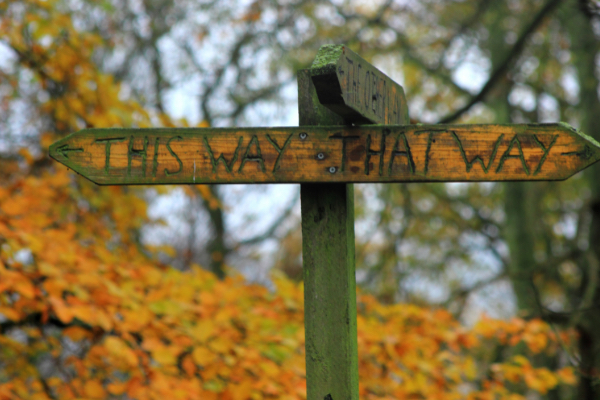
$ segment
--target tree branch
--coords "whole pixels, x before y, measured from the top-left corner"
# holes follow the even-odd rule
[[[472,97],[468,103],[453,113],[441,119],[438,123],[448,123],[457,119],[469,110],[476,104],[484,100],[489,93],[507,72],[515,60],[520,56],[526,45],[527,40],[538,28],[549,14],[560,4],[562,0],[550,0],[538,13],[531,22],[521,34],[513,47],[490,77],[479,93]]]
[[[450,295],[448,299],[444,304],[445,308],[449,306],[451,302],[455,301],[457,299],[466,299],[468,295],[475,291],[479,290],[483,288],[499,281],[506,278],[508,274],[502,272],[488,279],[481,280],[470,286],[453,291]]]
[[[66,328],[72,326],[79,326],[91,331],[95,329],[91,326],[83,323],[77,320],[71,323],[65,323],[55,317],[50,316],[45,322],[42,322],[43,318],[42,313],[38,312],[27,315],[24,319],[17,321],[8,320],[0,323],[0,335],[4,335],[11,329],[29,326],[49,325],[60,328]]]
[[[286,209],[283,212],[271,225],[268,229],[261,234],[255,236],[238,242],[238,246],[243,246],[256,244],[261,242],[274,236],[276,230],[281,224],[284,220],[288,218],[298,201],[300,197],[298,193],[293,199]]]

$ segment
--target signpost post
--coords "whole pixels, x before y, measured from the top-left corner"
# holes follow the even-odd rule
[[[406,101],[403,88],[344,46],[329,45],[321,47],[312,67],[298,73],[300,127],[284,128],[182,128],[134,129],[85,129],[56,142],[50,148],[51,157],[96,183],[103,185],[239,183],[301,183],[301,191],[305,300],[307,395],[308,400],[358,400],[358,372],[354,246],[354,215],[353,182],[382,182],[562,180],[600,160],[600,143],[565,124],[477,125],[409,125]]]

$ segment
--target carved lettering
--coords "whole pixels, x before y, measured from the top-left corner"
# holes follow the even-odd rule
[[[251,139],[247,147],[244,155],[242,158],[241,164],[237,172],[241,172],[247,161],[256,162],[258,163],[262,172],[265,172],[264,160],[262,156],[260,147],[258,139],[255,134]],[[250,150],[253,145],[256,149],[256,154],[250,154]]]
[[[167,170],[167,168],[163,169],[166,176],[170,176],[175,175],[181,173],[183,166],[182,162],[178,156],[172,149],[170,143],[174,140],[182,140],[184,139],[180,136],[174,136],[169,139],[166,144],[167,149],[170,154],[175,158],[179,165],[179,169],[176,171],[171,172]]]
[[[407,138],[405,132],[400,132],[397,136],[394,145],[392,149],[389,163],[388,168],[388,176],[391,176],[393,170],[393,166],[394,160],[396,156],[403,156],[407,158],[407,162],[411,173],[415,173],[415,165]],[[402,138],[402,142],[404,146],[405,151],[400,151],[398,147],[400,142],[400,138]]]
[[[390,129],[384,129],[381,134],[380,149],[379,151],[375,151],[371,149],[371,134],[367,135],[366,146],[365,169],[365,174],[369,176],[369,164],[371,156],[378,155],[379,157],[379,176],[382,176],[383,172],[384,158],[386,142],[386,138],[390,133]]]
[[[130,176],[131,174],[131,165],[133,157],[140,157],[142,164],[142,172],[143,176],[146,176],[146,163],[147,149],[149,141],[147,136],[144,136],[143,143],[143,149],[134,149],[134,143],[135,139],[133,135],[132,135],[129,142],[127,155],[128,159],[127,175]]]
[[[446,130],[426,130],[424,131],[415,131],[415,135],[418,135],[424,133],[429,133],[428,138],[427,146],[426,150],[425,159],[424,174],[427,174],[429,165],[431,148],[433,143],[435,143],[434,135],[447,132]]]
[[[371,93],[370,94],[371,85],[371,81],[370,83],[371,76],[370,71],[366,71],[365,77],[364,88],[363,105],[364,103],[365,110],[368,110],[371,104],[371,97],[370,99]]]
[[[356,93],[356,87],[355,74],[354,63],[352,59],[346,57],[347,66],[346,69],[346,93],[345,91],[346,98],[347,103],[355,103]]]
[[[510,158],[515,158],[520,159],[526,174],[529,175],[529,170],[526,164],[523,152],[522,147],[517,135],[515,134],[511,140],[507,149],[502,156],[499,162],[499,164],[496,170],[496,173],[499,173],[502,169],[505,161]],[[518,155],[510,155],[512,148],[516,143],[519,153]]]
[[[385,116],[385,113],[387,109],[387,103],[386,105],[387,95],[387,84],[386,80],[381,80],[382,82],[382,88],[380,98],[381,96],[381,107],[379,107],[379,114],[382,121]]]
[[[238,154],[243,142],[243,136],[240,136],[238,140],[238,146],[237,146],[232,159],[228,162],[222,152],[216,160],[215,159],[214,154],[207,140],[206,136],[203,136],[203,142],[206,149],[209,155],[212,167],[212,172],[216,174],[219,162],[220,160],[225,167],[225,168],[228,173],[232,173],[232,168],[238,157]]]
[[[389,102],[387,109],[388,115],[387,120],[386,122],[390,124],[398,124],[397,119],[397,104],[396,106],[397,101],[395,93],[390,94],[392,95],[388,95],[388,104]]]
[[[152,173],[152,177],[156,177],[157,172],[158,168],[158,164],[159,144],[159,137],[155,137],[154,151],[153,164]]]
[[[537,175],[541,170],[541,168],[546,159],[548,155],[550,150],[555,143],[558,137],[558,135],[554,135],[551,140],[550,144],[546,148],[536,135],[532,135],[537,144],[541,147],[544,154],[541,158],[535,171],[534,170],[534,175]]]
[[[267,134],[266,137],[269,142],[276,150],[278,152],[278,156],[275,162],[272,172],[275,173],[279,168],[279,164],[285,150],[290,142],[293,135],[294,134],[290,134],[286,140],[281,148],[278,146],[277,142],[273,139]]]
[[[587,160],[591,158],[594,154],[594,152],[591,147],[586,144],[584,147],[584,149],[580,151],[566,152],[561,153],[562,156],[570,156],[574,155],[584,160]]]
[[[356,135],[352,136],[342,136],[341,133],[337,133],[329,137],[331,139],[338,139],[342,140],[342,156],[341,163],[340,172],[344,172],[346,167],[347,155],[347,141],[352,140],[358,139],[361,137]]]
[[[123,137],[117,137],[119,138],[97,139],[96,139],[94,143],[105,143],[105,165],[104,170],[107,175],[109,171],[110,160],[110,156],[111,144],[124,141],[127,138]]]
[[[340,82],[343,87],[344,102],[348,105],[361,112],[368,118],[387,124],[399,124],[400,120],[400,114],[397,110],[402,106],[398,102],[396,88],[393,83],[386,78],[381,76],[375,71],[364,68],[361,63],[348,57],[344,57],[343,63],[345,70],[343,76],[340,77]],[[363,69],[367,69],[366,70],[363,77]]]
[[[378,85],[379,77],[372,73],[371,76],[371,92],[372,110],[375,115],[377,115],[378,99]]]
[[[397,94],[395,94],[395,98],[397,98],[396,102],[395,100],[396,108],[395,106],[396,118],[397,124],[400,124],[401,120],[404,116],[402,112],[404,105],[403,101],[405,100]],[[409,124],[409,120],[407,120],[406,123]]]
[[[355,75],[356,77],[356,92],[355,96],[356,104],[357,108],[361,109],[363,107],[361,103],[360,96],[361,85],[360,84],[360,78],[362,67],[363,66],[359,63],[358,62],[357,71]]]
[[[479,163],[483,169],[483,171],[487,174],[492,163],[494,162],[499,146],[504,135],[502,133],[496,141],[488,162],[487,167],[485,164],[482,157],[478,154],[469,161],[466,154],[461,141],[455,131],[451,131],[452,136],[458,145],[461,154],[466,166],[466,172],[470,172],[475,162]]]

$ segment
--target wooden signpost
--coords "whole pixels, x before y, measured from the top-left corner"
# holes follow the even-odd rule
[[[96,183],[103,185],[237,183],[301,183],[305,306],[307,394],[309,400],[358,400],[358,374],[354,248],[354,215],[353,182],[381,182],[562,180],[598,161],[600,157],[600,143],[565,124],[475,125],[409,125],[406,101],[403,88],[343,45],[328,45],[321,48],[311,68],[298,73],[300,127],[270,128],[86,129],[66,137],[50,146],[51,157]]]

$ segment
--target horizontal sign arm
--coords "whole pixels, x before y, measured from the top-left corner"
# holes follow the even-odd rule
[[[85,129],[54,143],[50,149],[50,156],[89,179],[101,185],[150,184],[354,182],[499,181],[540,180],[563,180],[600,159],[600,144],[565,124],[523,124],[514,125],[393,125],[263,128],[190,128],[108,129]]]

